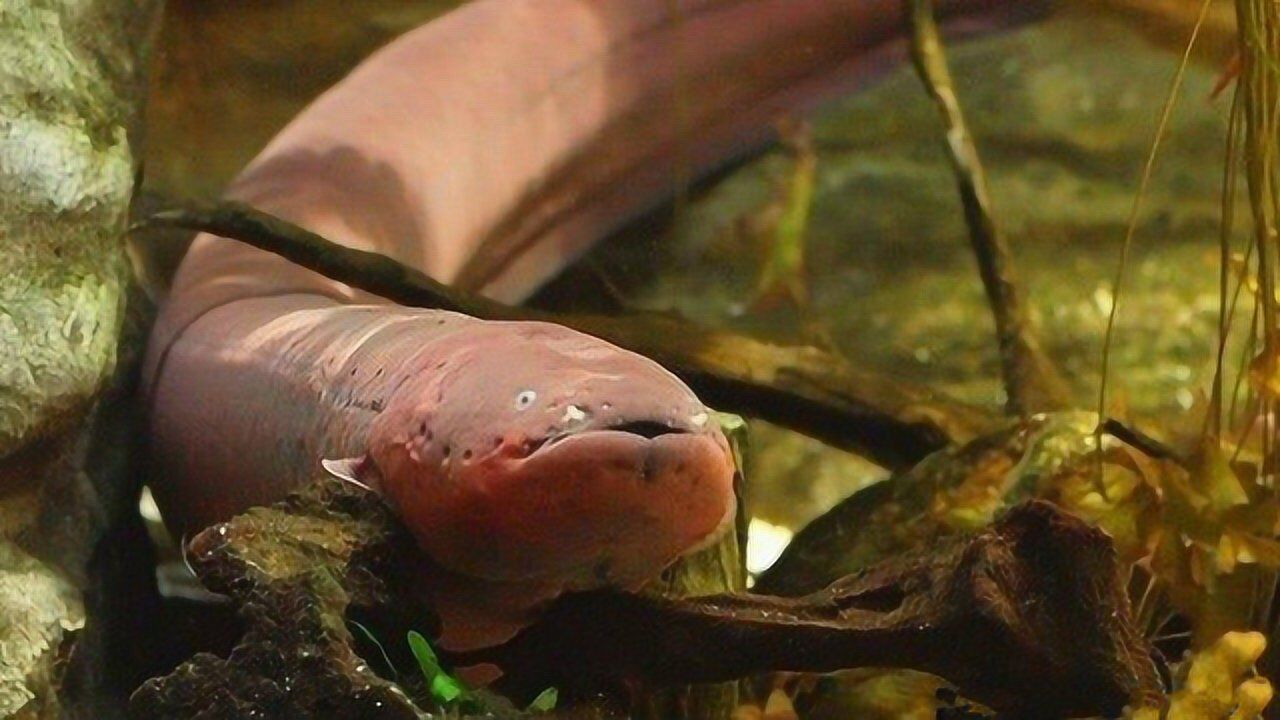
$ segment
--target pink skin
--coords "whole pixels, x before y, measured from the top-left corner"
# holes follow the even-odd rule
[[[563,591],[609,584],[633,587],[717,534],[733,511],[732,468],[724,439],[688,388],[649,360],[555,325],[483,322],[450,313],[399,307],[238,243],[202,234],[185,258],[153,333],[146,363],[158,502],[175,532],[191,532],[281,496],[317,474],[322,458],[362,458],[358,471],[385,494],[437,566],[433,593],[445,624],[446,647],[477,647],[505,640],[545,601]],[[671,195],[676,177],[696,177],[768,139],[774,120],[858,85],[883,64],[902,29],[899,0],[476,0],[380,50],[298,116],[235,181],[227,194],[350,246],[381,252],[435,276],[507,301],[520,300],[601,236]],[[1003,4],[1002,0],[952,0],[940,4],[943,15],[963,19]],[[516,407],[521,391],[537,395],[529,407]]]
[[[436,365],[408,382],[370,427],[369,456],[377,470],[379,487],[441,567],[474,577],[507,582],[555,578],[575,587],[597,586],[602,580],[627,586],[643,580],[722,527],[731,508],[733,463],[726,442],[706,409],[679,380],[655,364],[596,339],[549,324],[493,322],[438,340],[427,354]]]
[[[588,589],[605,585],[636,588],[680,556],[719,536],[733,518],[733,465],[727,443],[706,410],[680,381],[653,363],[590,337],[546,323],[476,323],[473,332],[457,333],[437,341],[425,355],[436,364],[407,382],[369,428],[369,455],[357,475],[381,491],[447,577],[429,582],[446,633],[438,641],[454,650],[480,646],[520,629],[534,605],[567,589]]]

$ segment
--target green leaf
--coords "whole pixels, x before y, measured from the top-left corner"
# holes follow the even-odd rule
[[[442,704],[448,704],[453,702],[463,696],[464,690],[460,683],[447,674],[441,673],[430,680],[430,690],[433,696]]]
[[[425,677],[429,681],[436,675],[444,672],[439,664],[438,659],[425,637],[416,631],[409,631],[407,635],[407,642]]]
[[[558,690],[554,687],[549,687],[540,693],[527,707],[528,712],[546,713],[555,709],[558,699]]]
[[[449,704],[460,698],[464,694],[464,690],[460,683],[442,670],[437,657],[426,639],[419,633],[415,631],[409,631],[407,635],[407,641],[434,698],[442,704]]]

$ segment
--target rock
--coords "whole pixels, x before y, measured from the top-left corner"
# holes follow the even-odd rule
[[[352,648],[352,637],[344,616],[350,603],[374,604],[385,599],[389,588],[373,569],[386,569],[388,558],[413,556],[413,546],[381,503],[374,496],[338,482],[319,482],[275,507],[254,509],[226,523],[209,528],[191,542],[190,561],[207,587],[233,597],[248,628],[226,660],[202,652],[169,674],[146,682],[132,694],[129,714],[135,718],[301,718],[305,717],[413,719],[423,715],[403,692],[377,675]]]
[[[140,478],[131,462],[138,434],[132,420],[130,370],[142,333],[125,334],[127,317],[140,306],[130,304],[130,273],[122,237],[136,174],[137,127],[146,54],[159,0],[13,0],[0,6],[0,238],[0,349],[0,614],[5,621],[0,643],[0,717],[115,717],[120,711],[114,679],[128,671],[107,661],[107,638],[117,627],[103,616],[104,598],[125,599],[115,582],[147,557],[136,545],[106,546],[129,535]]]
[[[3,540],[0,544],[0,617],[5,618],[0,633],[0,717],[56,717],[58,703],[50,695],[60,675],[55,665],[63,652],[61,646],[68,633],[81,629],[84,623],[84,608],[77,587],[11,542]]]

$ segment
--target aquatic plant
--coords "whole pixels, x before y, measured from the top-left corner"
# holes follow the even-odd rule
[[[1185,662],[1167,711],[1163,714],[1157,708],[1141,708],[1125,714],[1126,720],[1158,720],[1162,717],[1172,720],[1248,720],[1259,717],[1272,698],[1273,689],[1265,678],[1253,676],[1252,667],[1265,648],[1265,639],[1257,632],[1229,632]]]
[[[1246,677],[1259,659],[1262,673],[1275,678],[1276,660],[1262,655],[1270,637],[1274,646],[1278,627],[1275,609],[1277,574],[1280,569],[1280,499],[1276,487],[1276,402],[1280,395],[1280,328],[1277,324],[1276,267],[1280,190],[1277,186],[1276,148],[1280,86],[1276,60],[1280,55],[1280,13],[1273,2],[1237,0],[1239,79],[1232,104],[1223,173],[1217,354],[1213,381],[1193,428],[1179,439],[1181,447],[1159,461],[1131,452],[1127,461],[1101,464],[1097,491],[1078,486],[1065,492],[1077,509],[1099,521],[1134,558],[1134,575],[1139,577],[1136,614],[1155,642],[1185,638],[1192,652],[1179,668],[1180,679],[1165,718],[1258,717],[1271,698],[1272,686],[1266,677]],[[1189,58],[1211,2],[1204,1],[1164,109],[1137,194],[1117,278],[1117,291],[1144,193]],[[1240,175],[1246,179],[1252,226],[1237,251],[1234,210]],[[1234,386],[1226,390],[1227,354],[1234,343],[1241,353]],[[1252,306],[1252,317],[1243,325],[1239,318],[1242,295]],[[1179,621],[1189,626],[1185,633],[1161,634]],[[1154,709],[1137,710],[1135,718],[1160,717]],[[1106,367],[1098,411],[1105,411]]]

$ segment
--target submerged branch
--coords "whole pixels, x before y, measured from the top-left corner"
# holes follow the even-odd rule
[[[891,559],[804,597],[786,598],[746,593],[667,601],[604,591],[564,597],[549,609],[540,622],[503,647],[455,658],[461,662],[495,662],[509,672],[509,690],[521,698],[549,685],[586,689],[619,680],[657,684],[719,681],[771,671],[826,672],[858,667],[897,667],[927,671],[955,683],[962,694],[1012,717],[1116,716],[1124,705],[1158,705],[1161,701],[1156,671],[1145,643],[1129,621],[1129,608],[1112,543],[1102,532],[1045,502],[1019,505],[978,535],[954,539],[922,554]]]
[[[295,225],[242,204],[231,202],[160,212],[144,223],[207,232],[255,246],[336,280],[404,305],[452,310],[487,319],[551,321],[583,331],[656,360],[682,378],[709,406],[767,420],[863,455],[888,468],[902,468],[947,445],[965,441],[992,428],[995,420],[985,412],[916,385],[854,367],[845,359],[815,347],[781,345],[692,323],[669,315],[645,313],[616,317],[554,314],[510,306],[449,287],[387,257],[339,245]]]
[[[1011,252],[993,217],[985,175],[971,135],[966,126],[953,86],[934,18],[931,0],[908,0],[912,30],[911,56],[916,69],[941,115],[946,131],[948,156],[955,173],[971,243],[994,318],[1009,412],[1024,417],[1040,411],[1065,408],[1068,402],[1065,384],[1036,341],[1014,270]]]

